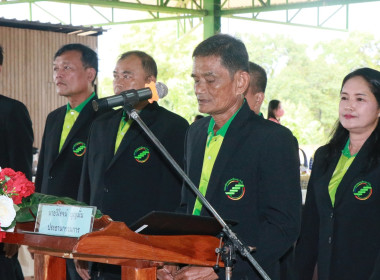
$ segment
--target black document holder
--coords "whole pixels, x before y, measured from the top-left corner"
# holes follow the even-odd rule
[[[152,211],[128,227],[132,230],[142,234],[153,235],[212,235],[214,236],[218,234],[222,231],[222,227],[215,218],[212,217],[198,216],[178,213],[158,211]],[[226,223],[232,226],[237,224],[238,222],[226,220]]]

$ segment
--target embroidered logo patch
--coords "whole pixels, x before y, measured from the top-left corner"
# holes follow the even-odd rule
[[[83,142],[77,142],[73,145],[72,150],[74,154],[75,155],[79,157],[81,157],[85,154],[86,150],[86,144]]]
[[[136,161],[140,163],[144,163],[148,160],[150,156],[150,152],[148,148],[146,147],[138,147],[134,152],[134,157]]]
[[[224,191],[228,198],[232,200],[239,200],[244,196],[245,192],[245,188],[244,184],[242,180],[235,178],[229,179],[226,183],[224,187]]]
[[[370,183],[365,181],[360,181],[355,185],[353,189],[353,193],[356,199],[361,200],[366,200],[370,198],[372,194],[372,187]]]

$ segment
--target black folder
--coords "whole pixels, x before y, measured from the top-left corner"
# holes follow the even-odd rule
[[[217,220],[213,217],[198,216],[192,215],[169,212],[157,211],[152,211],[128,227],[132,230],[142,234],[153,235],[211,235],[215,236],[221,232],[222,232],[222,227]],[[237,221],[225,220],[226,223],[230,226],[236,225]]]

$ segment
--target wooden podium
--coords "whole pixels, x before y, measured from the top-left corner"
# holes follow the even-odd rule
[[[61,237],[51,236],[32,233],[34,229],[34,222],[17,224],[14,233],[6,233],[6,237],[3,242],[29,246],[30,251],[34,253],[35,267],[35,280],[66,280],[66,258],[120,265],[123,279],[155,280],[157,267],[164,263],[179,264],[189,264],[205,266],[214,266],[216,262],[215,248],[219,247],[219,241],[216,237],[200,235],[163,236],[147,235],[138,234],[130,230],[124,223],[109,221],[109,217],[105,216],[94,223],[94,231],[79,238]]]

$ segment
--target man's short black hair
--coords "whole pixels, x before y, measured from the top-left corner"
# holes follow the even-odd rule
[[[266,89],[267,83],[267,77],[266,72],[263,67],[253,62],[249,62],[250,85],[250,86],[253,90],[254,93],[263,92],[264,94]]]
[[[142,51],[134,50],[123,53],[123,54],[120,55],[119,61],[120,61],[134,55],[140,58],[144,71],[147,76],[154,76],[156,79],[158,74],[157,65],[153,57],[146,53]]]
[[[93,68],[96,70],[96,74],[92,82],[93,84],[95,80],[98,72],[98,57],[96,52],[90,48],[82,44],[76,43],[72,43],[74,44],[68,44],[63,46],[55,53],[54,58],[55,59],[59,56],[68,51],[77,51],[81,53],[81,59],[82,63],[85,68]]]
[[[244,43],[240,40],[232,36],[225,34],[218,34],[208,38],[200,43],[195,49],[192,56],[194,58],[200,56],[202,57],[211,56],[221,57],[221,64],[228,69],[231,77],[239,70],[242,70],[248,72],[249,68],[248,63],[248,54]]]

